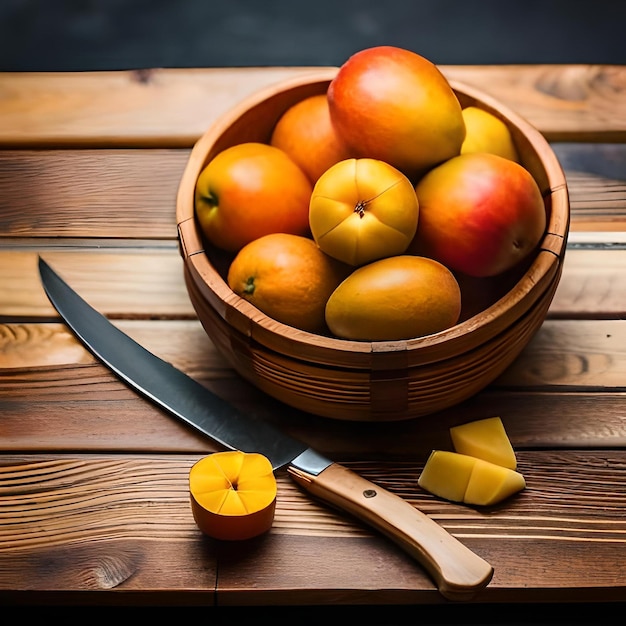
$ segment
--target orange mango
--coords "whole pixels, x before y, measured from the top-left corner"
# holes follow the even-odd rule
[[[236,451],[226,451],[208,455],[194,464],[189,473],[189,487],[193,517],[200,530],[207,535],[220,540],[242,540],[254,537],[268,531],[273,523],[277,492],[277,484],[270,461],[261,454]]]

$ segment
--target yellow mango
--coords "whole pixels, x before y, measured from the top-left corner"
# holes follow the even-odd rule
[[[525,479],[521,474],[511,469],[480,459],[476,459],[464,497],[464,502],[468,504],[486,506],[495,504],[509,497],[525,488]]]
[[[433,494],[451,501],[463,502],[474,464],[476,459],[453,452],[438,450],[434,450],[427,461],[418,480],[418,485]]]
[[[344,339],[372,341],[390,341],[422,336],[442,331],[457,323],[461,310],[461,294],[459,285],[454,275],[442,264],[432,259],[410,254],[405,254],[377,260],[360,267],[351,273],[333,292],[326,303],[325,318],[329,328],[333,334]]]
[[[525,480],[521,474],[511,469],[503,467],[487,461],[456,452],[434,450],[428,459],[418,480],[419,486],[436,496],[452,501],[481,506],[486,506],[495,504],[525,488]]]
[[[461,148],[461,154],[476,152],[486,152],[498,155],[513,161],[519,162],[519,156],[510,131],[507,125],[500,119],[493,114],[477,107],[470,106],[463,109],[462,114],[466,130],[466,135]]]
[[[464,424],[450,428],[450,433],[455,452],[468,455],[491,462],[509,469],[515,470],[517,466],[516,456],[513,448],[500,417],[493,417]]]

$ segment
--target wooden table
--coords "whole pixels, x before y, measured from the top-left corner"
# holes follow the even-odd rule
[[[463,405],[429,418],[390,424],[355,424],[302,415],[267,398],[240,379],[221,358],[199,324],[184,287],[175,222],[175,194],[192,144],[220,113],[262,86],[315,68],[244,68],[62,74],[0,74],[0,604],[272,606],[414,606],[411,615],[449,606],[419,566],[387,540],[346,516],[314,501],[281,473],[275,522],[268,536],[249,542],[222,545],[201,536],[190,513],[187,478],[192,463],[217,447],[129,390],[76,341],[52,309],[39,282],[36,259],[40,254],[87,300],[138,341],[235,404],[272,416],[294,435],[414,503],[495,567],[494,579],[473,603],[474,607],[553,603],[616,604],[626,599],[626,147],[626,66],[444,66],[446,76],[481,88],[533,122],[553,144],[566,172],[573,218],[563,275],[547,320],[516,362],[490,387]],[[445,446],[450,425],[500,414],[517,452],[528,489],[502,505],[482,511],[441,501],[418,488],[416,479],[431,448]]]

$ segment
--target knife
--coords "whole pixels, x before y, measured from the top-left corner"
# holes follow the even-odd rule
[[[295,482],[315,497],[356,517],[386,535],[420,563],[432,578],[441,594],[449,600],[466,601],[488,585],[493,575],[492,566],[468,548],[432,519],[398,496],[365,479],[347,468],[326,458],[305,444],[281,432],[269,423],[242,412],[181,371],[148,351],[116,327],[84,300],[40,257],[39,270],[43,286],[50,301],[67,325],[88,350],[116,374],[122,381],[166,411],[208,436],[225,448],[264,454],[270,461],[275,471],[285,468]]]

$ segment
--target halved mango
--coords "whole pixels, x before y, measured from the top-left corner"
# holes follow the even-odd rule
[[[455,452],[434,450],[428,459],[418,480],[419,486],[435,495],[452,501],[475,505],[486,506],[495,504],[525,488],[525,479],[520,473],[484,460]]]
[[[464,454],[479,458],[513,470],[518,466],[515,453],[500,417],[493,417],[471,422],[450,428],[450,434],[455,451]]]
[[[277,492],[277,484],[270,461],[261,454],[236,451],[227,451],[215,453],[201,459],[192,466],[189,475],[189,484],[192,512],[196,523],[202,532],[216,539],[225,540],[240,540],[252,538],[269,530],[273,523]]]

